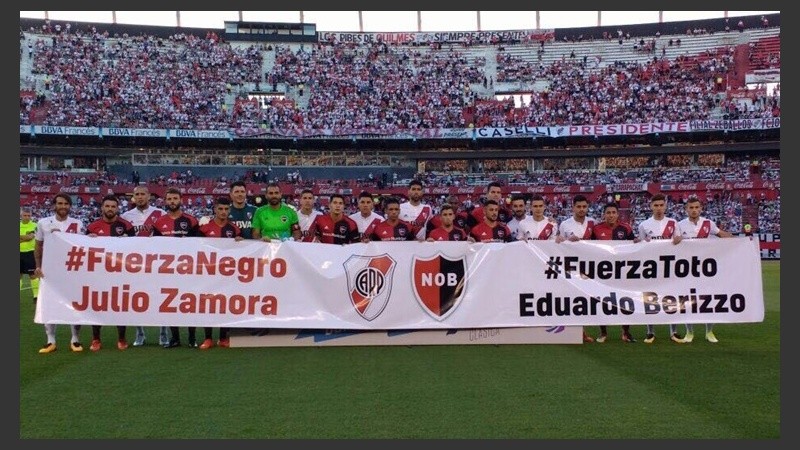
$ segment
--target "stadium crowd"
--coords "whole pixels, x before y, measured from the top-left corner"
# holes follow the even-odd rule
[[[120,36],[74,27],[54,33],[22,32],[31,46],[31,73],[20,73],[27,93],[39,78],[44,86],[20,100],[20,124],[34,122],[54,125],[225,130],[260,129],[298,130],[351,129],[394,131],[403,129],[608,124],[686,121],[709,118],[715,110],[732,118],[775,117],[781,113],[778,98],[770,97],[747,103],[725,97],[724,80],[734,66],[733,47],[723,44],[702,54],[669,59],[657,56],[645,63],[630,60],[588,64],[584,59],[568,58],[545,64],[528,62],[505,52],[505,47],[497,45],[497,70],[488,68],[485,57],[450,48],[442,49],[376,42],[369,44],[322,42],[311,45],[231,45],[212,33],[205,38],[179,33],[165,39],[150,35]],[[527,105],[514,106],[512,99],[494,100],[494,77],[499,81],[544,82],[548,88],[534,91]],[[247,91],[285,92],[287,98],[265,100],[263,107],[247,99]],[[478,94],[474,88],[482,84],[489,91]],[[32,120],[31,110],[40,110]]]

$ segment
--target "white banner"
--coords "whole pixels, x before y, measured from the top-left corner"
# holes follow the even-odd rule
[[[530,242],[472,244],[465,242],[380,242],[342,246],[299,242],[271,243],[208,238],[94,238],[57,232],[44,248],[44,275],[35,318],[37,323],[127,325],[215,326],[260,328],[369,329],[420,329],[729,322],[762,322],[764,310],[758,241],[745,238],[688,240],[675,245],[668,241],[633,243],[629,241]]]
[[[780,83],[780,68],[775,68],[773,69],[763,69],[755,70],[751,73],[745,73],[745,84],[762,83]]]
[[[583,327],[550,326],[546,327],[495,328],[431,330],[316,330],[270,329],[265,335],[233,334],[230,339],[232,347],[297,347],[320,346],[354,346],[377,345],[383,346],[402,345],[470,345],[531,344],[582,344]]]

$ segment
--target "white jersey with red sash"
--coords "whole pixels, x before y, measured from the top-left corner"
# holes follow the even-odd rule
[[[431,206],[426,204],[420,203],[415,206],[409,202],[405,202],[400,205],[400,213],[399,218],[404,221],[409,223],[412,225],[412,229],[416,231],[416,239],[421,240],[425,240],[426,236],[426,229],[427,223],[433,215]]]
[[[682,237],[686,239],[701,238],[707,238],[711,235],[717,236],[720,231],[717,225],[712,220],[701,217],[698,218],[697,223],[693,223],[688,217],[679,222],[678,226]]]
[[[531,216],[525,215],[522,219],[518,219],[514,215],[507,224],[508,227],[511,232],[511,240],[518,240],[517,235],[518,237],[519,226],[521,222],[531,219]]]
[[[672,239],[679,231],[676,220],[664,216],[661,220],[655,220],[652,216],[639,224],[638,228],[639,238],[644,239],[658,240],[659,239]]]
[[[163,215],[167,213],[164,210],[153,206],[148,206],[144,211],[140,210],[136,207],[121,214],[120,216],[131,223],[134,227],[136,237],[137,236],[151,236],[152,234],[153,224]]]
[[[372,211],[369,216],[363,217],[360,211],[358,211],[348,216],[349,218],[356,222],[359,232],[361,238],[371,235],[377,225],[383,221],[384,217]]]
[[[582,223],[575,220],[574,215],[566,220],[562,221],[559,227],[559,233],[563,238],[568,239],[573,236],[576,236],[580,239],[590,239],[591,237],[595,222],[594,218],[585,217]]]
[[[312,211],[307,215],[300,210],[297,211],[298,219],[300,227],[301,233],[301,241],[306,242],[314,242],[314,237],[310,232],[310,228],[316,217],[322,214],[321,212],[312,209]]]
[[[537,221],[531,217],[528,217],[520,222],[517,230],[516,239],[519,240],[554,240],[557,234],[556,222],[546,217],[539,221]]]

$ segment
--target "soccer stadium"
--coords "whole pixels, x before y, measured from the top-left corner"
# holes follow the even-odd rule
[[[776,12],[576,11],[567,19],[552,11],[369,12],[223,11],[195,23],[201,12],[161,11],[135,18],[122,11],[20,12],[20,439],[780,439],[780,14]]]

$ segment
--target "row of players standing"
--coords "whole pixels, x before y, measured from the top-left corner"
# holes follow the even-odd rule
[[[280,187],[271,183],[266,190],[267,205],[258,208],[247,203],[246,185],[242,182],[232,183],[229,198],[221,197],[214,201],[214,216],[205,223],[182,211],[181,192],[177,189],[168,189],[165,198],[166,211],[151,205],[148,187],[136,186],[133,196],[134,208],[120,215],[118,200],[113,196],[104,197],[101,206],[101,216],[84,230],[81,220],[69,217],[72,200],[67,194],[57,194],[54,201],[54,214],[37,222],[35,256],[36,264],[35,275],[41,278],[41,258],[46,235],[55,231],[85,233],[91,236],[165,236],[180,237],[197,236],[241,239],[292,240],[340,244],[372,241],[436,241],[509,242],[513,240],[552,240],[559,242],[587,239],[648,241],[654,239],[672,239],[676,245],[682,238],[729,237],[733,235],[718,228],[714,222],[701,216],[703,207],[698,199],[691,199],[686,206],[688,217],[681,222],[665,217],[666,199],[660,193],[651,198],[652,216],[639,225],[639,237],[635,236],[630,225],[620,222],[616,204],[605,205],[602,224],[588,217],[588,199],[580,194],[573,198],[573,215],[559,224],[553,219],[544,216],[545,202],[540,195],[531,199],[531,217],[526,214],[524,197],[513,197],[510,211],[502,205],[501,184],[492,182],[487,186],[486,201],[469,212],[459,211],[452,205],[443,205],[439,215],[434,216],[431,206],[422,202],[423,184],[415,179],[409,184],[408,201],[402,203],[392,197],[383,201],[385,217],[374,212],[373,196],[365,192],[358,197],[359,211],[349,216],[344,215],[344,198],[340,195],[331,195],[330,210],[326,215],[314,210],[314,194],[309,190],[301,192],[299,212],[283,203]],[[181,346],[179,327],[160,327],[159,344],[166,348]],[[55,324],[45,324],[47,342],[39,353],[56,351]],[[670,338],[675,342],[691,342],[693,335],[691,324],[687,324],[686,337],[679,337],[675,324],[670,324]],[[79,336],[80,326],[72,326],[71,351],[82,351]],[[93,326],[92,351],[101,350],[100,326]],[[135,347],[146,344],[145,327],[136,327]],[[205,327],[205,341],[199,347],[204,350],[213,346],[212,329]],[[126,327],[118,326],[118,349],[127,349],[125,337]],[[229,347],[228,329],[220,328],[218,346]],[[188,327],[189,347],[197,347],[196,327]],[[655,342],[654,326],[648,325],[645,343]],[[623,325],[622,340],[635,343],[627,325]],[[710,324],[706,324],[706,339],[717,343]],[[607,336],[607,327],[601,326],[597,341],[604,342]],[[594,339],[584,333],[584,340],[591,343]]]
[[[230,198],[220,197],[214,203],[214,217],[201,226],[198,219],[182,211],[181,191],[173,188],[167,190],[165,197],[166,211],[150,204],[150,193],[146,186],[136,186],[133,195],[134,208],[120,214],[118,197],[110,195],[103,198],[101,204],[101,217],[84,227],[80,220],[69,215],[72,205],[71,196],[61,193],[56,195],[53,202],[54,214],[38,221],[36,227],[34,257],[36,266],[34,276],[42,278],[42,258],[44,245],[52,233],[59,232],[86,234],[93,237],[154,236],[187,237],[191,236],[233,238],[239,240],[252,237],[251,221],[256,214],[256,207],[246,204],[246,187],[244,183],[235,183],[231,186]],[[178,327],[160,327],[159,344],[166,348],[173,348],[181,345]],[[47,354],[57,350],[55,324],[45,324],[47,341],[38,353]],[[71,338],[70,349],[74,352],[84,351],[79,336],[81,325],[71,325]],[[93,324],[91,351],[101,350],[101,327]],[[124,351],[128,348],[125,326],[118,326],[117,348]],[[147,340],[144,327],[138,326],[133,346],[144,346]],[[213,347],[212,328],[205,327],[205,341],[199,347],[205,349]],[[218,346],[229,347],[228,329],[220,328]],[[196,327],[188,327],[189,347],[198,347],[196,336]],[[239,227],[236,222],[247,223],[247,227]]]
[[[638,233],[634,233],[632,226],[620,221],[618,204],[612,203],[604,205],[603,218],[600,222],[588,216],[589,201],[583,194],[573,197],[572,216],[558,224],[553,218],[544,216],[545,202],[542,196],[533,196],[530,206],[531,214],[527,216],[524,197],[519,196],[512,198],[509,210],[503,206],[501,184],[488,183],[485,202],[471,211],[457,211],[452,204],[442,205],[439,215],[434,216],[430,206],[422,202],[423,185],[417,180],[410,182],[407,202],[401,203],[395,199],[384,200],[386,219],[374,212],[372,195],[364,191],[358,201],[359,211],[349,216],[343,216],[344,200],[341,196],[332,196],[330,214],[324,215],[313,210],[314,197],[312,191],[304,191],[301,197],[300,223],[303,240],[342,244],[369,240],[404,240],[498,242],[545,240],[560,242],[586,240],[630,240],[637,242],[667,239],[678,245],[683,239],[706,238],[710,236],[725,238],[732,237],[732,233],[720,229],[715,222],[702,216],[703,206],[699,199],[691,198],[685,205],[687,217],[680,222],[666,216],[666,197],[662,194],[656,194],[650,199],[651,216],[638,225]],[[686,334],[682,338],[678,333],[676,324],[669,324],[670,340],[677,343],[689,343],[693,341],[693,324],[686,324]],[[630,331],[630,325],[622,325],[622,341],[631,343],[636,342]],[[655,325],[647,325],[644,342],[649,344],[655,341]],[[713,323],[706,326],[706,339],[713,343],[719,342],[713,331]],[[597,342],[605,342],[607,338],[607,326],[601,326]],[[592,342],[596,339],[584,333],[584,342]]]

